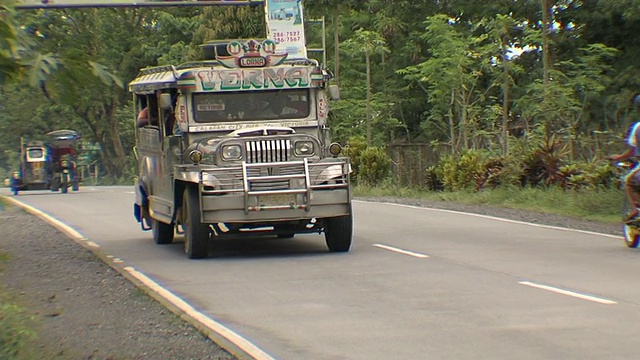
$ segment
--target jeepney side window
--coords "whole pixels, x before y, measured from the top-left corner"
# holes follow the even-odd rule
[[[137,126],[142,127],[148,125],[157,126],[159,117],[158,116],[158,109],[157,100],[155,94],[150,95],[142,96],[137,96],[136,103],[137,115]]]

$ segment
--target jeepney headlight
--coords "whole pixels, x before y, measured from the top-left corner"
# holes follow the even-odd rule
[[[338,156],[342,151],[342,146],[338,143],[332,143],[331,145],[330,143],[329,150],[330,154],[334,156]]]
[[[294,150],[294,154],[297,156],[310,156],[314,154],[314,145],[312,141],[305,140],[303,141],[298,141],[295,143]]]
[[[323,183],[332,179],[342,177],[344,173],[343,172],[343,166],[339,164],[335,164],[337,165],[333,165],[329,166],[320,173],[316,179],[317,183]]]
[[[193,164],[198,164],[201,162],[203,155],[201,151],[197,150],[190,151],[189,158]]]
[[[235,144],[233,145],[226,145],[222,147],[221,155],[223,160],[240,160],[242,157],[242,151],[240,145]]]

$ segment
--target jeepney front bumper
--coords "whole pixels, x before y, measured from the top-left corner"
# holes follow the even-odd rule
[[[350,197],[349,182],[350,164],[346,158],[332,158],[319,162],[311,162],[305,159],[299,161],[254,163],[244,163],[235,167],[201,169],[199,183],[203,223],[220,223],[235,222],[239,223],[294,220],[331,217],[350,214]]]

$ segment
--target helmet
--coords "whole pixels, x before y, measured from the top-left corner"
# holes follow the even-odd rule
[[[640,109],[640,95],[636,95],[633,99],[633,105],[637,108],[635,109]]]

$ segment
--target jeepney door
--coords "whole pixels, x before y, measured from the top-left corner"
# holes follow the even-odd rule
[[[155,179],[154,204],[151,208],[158,214],[162,214],[165,218],[165,222],[168,222],[172,216],[174,204],[174,175],[173,171],[174,165],[179,162],[181,151],[181,141],[182,137],[175,131],[176,127],[176,123],[174,111],[175,96],[169,93],[162,93],[159,97],[160,133],[161,139],[161,158],[159,159],[158,170],[162,175]]]

